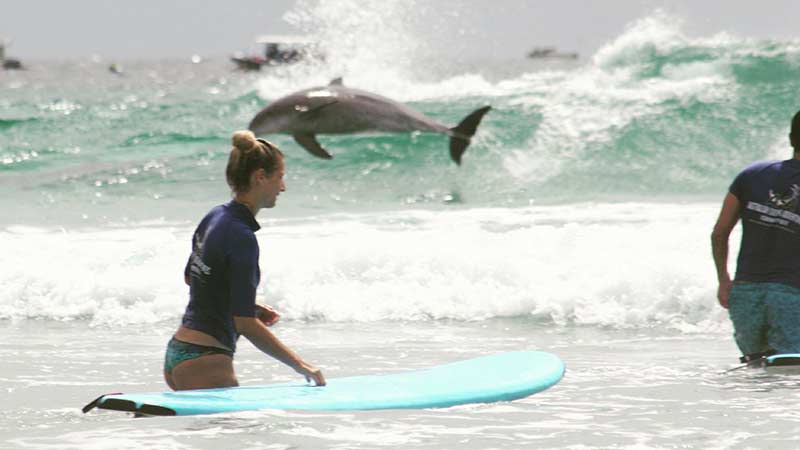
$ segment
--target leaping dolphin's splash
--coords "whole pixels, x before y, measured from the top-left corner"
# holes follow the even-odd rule
[[[472,112],[453,128],[440,123],[409,107],[377,94],[344,86],[341,78],[336,78],[326,87],[317,87],[299,91],[279,99],[265,107],[251,121],[248,128],[258,135],[277,133],[291,134],[297,143],[315,156],[325,159],[332,159],[332,155],[320,145],[316,138],[316,134],[344,134],[371,131],[400,132],[417,131],[440,133],[450,136],[450,156],[455,163],[460,165],[462,156],[484,115],[491,107],[485,106]]]

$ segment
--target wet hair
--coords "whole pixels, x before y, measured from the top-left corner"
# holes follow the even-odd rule
[[[791,123],[790,140],[792,146],[795,152],[800,152],[800,110],[794,116]]]
[[[234,193],[244,193],[250,190],[250,180],[252,173],[263,168],[267,176],[272,175],[279,168],[283,158],[282,152],[273,144],[265,140],[256,138],[252,131],[246,130],[235,131],[232,137],[233,148],[230,153],[226,171],[227,182]]]

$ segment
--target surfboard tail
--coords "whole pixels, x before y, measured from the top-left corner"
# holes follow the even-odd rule
[[[113,393],[100,396],[82,408],[82,413],[87,413],[95,408],[120,411],[135,413],[135,417],[148,416],[173,416],[177,414],[175,410],[164,406],[140,403],[125,399],[109,398],[106,397],[124,395],[121,393]]]
[[[452,134],[450,140],[450,154],[451,158],[456,164],[460,165],[462,156],[466,149],[470,143],[471,138],[474,134],[483,117],[491,108],[491,106],[485,106],[472,112],[455,127],[451,128]]]

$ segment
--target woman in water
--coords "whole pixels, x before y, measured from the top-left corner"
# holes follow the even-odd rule
[[[320,386],[325,384],[324,376],[319,369],[307,363],[275,337],[267,327],[275,323],[280,317],[273,309],[255,304],[256,290],[260,280],[259,248],[255,233],[260,227],[255,218],[260,208],[274,208],[278,196],[284,189],[284,158],[279,149],[268,141],[257,139],[251,131],[239,131],[233,134],[233,144],[226,170],[227,181],[233,193],[233,200],[212,209],[199,224],[192,238],[192,252],[185,270],[185,281],[190,287],[190,300],[184,314],[181,325],[167,346],[164,373],[167,384],[174,390],[198,389],[239,386],[233,367],[233,357],[239,335],[243,335],[263,352],[277,359]]]

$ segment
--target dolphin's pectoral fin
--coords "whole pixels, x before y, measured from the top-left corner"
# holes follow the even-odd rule
[[[337,77],[329,82],[329,86],[343,86],[343,81],[342,77]]]
[[[334,157],[324,149],[316,139],[315,135],[311,134],[295,134],[293,136],[296,142],[304,148],[313,155],[320,158],[325,159],[331,159]]]

